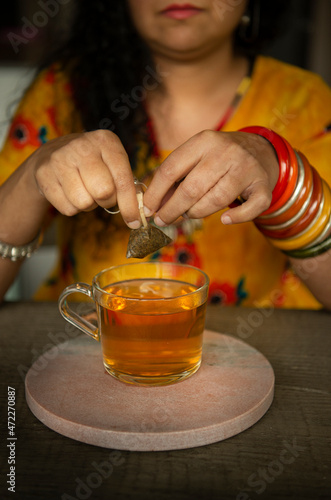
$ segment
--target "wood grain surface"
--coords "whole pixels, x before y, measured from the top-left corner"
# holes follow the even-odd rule
[[[24,376],[34,361],[51,347],[80,334],[62,319],[55,303],[9,303],[0,306],[1,388],[1,472],[0,499],[16,498],[20,500],[93,499],[197,500],[202,499],[228,500],[273,499],[326,500],[331,498],[331,450],[330,446],[331,384],[331,314],[323,311],[268,310],[236,308],[208,308],[206,325],[208,329],[238,337],[259,350],[270,362],[275,372],[276,382],[274,403],[264,417],[252,427],[240,434],[219,443],[186,450],[154,452],[135,452],[111,450],[77,442],[52,431],[35,418],[27,406],[24,391]],[[15,388],[16,396],[16,487],[15,494],[8,492],[6,483],[9,470],[7,441],[7,386]]]

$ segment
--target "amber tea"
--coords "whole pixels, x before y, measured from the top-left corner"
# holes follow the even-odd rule
[[[197,290],[195,286],[178,281],[156,279],[152,280],[131,280],[118,283],[106,287],[105,291],[114,295],[109,301],[107,307],[99,307],[104,362],[106,369],[112,373],[116,373],[118,378],[140,380],[142,377],[147,384],[149,376],[154,386],[157,378],[161,381],[168,378],[172,380],[194,372],[198,369],[200,365],[202,346],[202,337],[204,326],[206,303],[197,306],[189,294]],[[168,299],[169,297],[175,300],[157,301],[151,309],[151,302],[157,299]],[[128,302],[125,297],[132,299]],[[140,298],[139,302],[133,299]]]
[[[59,302],[61,314],[70,322],[92,337],[101,341],[104,365],[108,373],[122,381],[138,385],[164,385],[185,379],[197,371],[201,362],[202,346],[208,288],[209,280],[205,273],[194,267],[178,264],[153,262],[128,264],[107,269],[94,277],[92,286],[80,282],[66,288],[61,295]],[[67,296],[78,291],[89,296],[96,304],[98,319],[97,327],[73,311],[67,302]]]

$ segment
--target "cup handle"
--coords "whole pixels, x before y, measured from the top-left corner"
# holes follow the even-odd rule
[[[64,319],[65,319],[79,329],[99,342],[99,331],[97,327],[88,321],[78,314],[68,305],[67,298],[70,294],[78,292],[88,296],[89,298],[93,300],[92,287],[85,283],[77,283],[68,286],[64,289],[59,298],[58,304],[60,312]]]

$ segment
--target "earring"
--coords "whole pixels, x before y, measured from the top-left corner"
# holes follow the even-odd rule
[[[242,27],[248,27],[251,23],[251,17],[249,13],[246,13],[242,15],[240,25]]]
[[[250,10],[247,10],[243,15],[239,26],[239,30],[238,34],[242,41],[246,43],[251,43],[255,41],[258,37],[259,33],[260,21],[260,0],[255,0],[250,3]]]

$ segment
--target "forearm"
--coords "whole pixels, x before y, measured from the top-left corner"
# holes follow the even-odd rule
[[[30,157],[14,172],[0,188],[0,240],[9,243],[16,245],[22,245],[27,243],[35,238],[40,229],[49,205],[49,203],[39,191],[34,178],[33,169],[33,157]]]
[[[320,255],[315,257],[304,259],[298,259],[290,258],[290,261],[294,270],[298,276],[306,285],[320,303],[327,309],[331,310],[331,250],[330,250]]]
[[[12,245],[17,246],[26,245],[36,238],[42,226],[49,204],[39,191],[35,182],[33,172],[33,158],[30,157],[27,161],[22,164],[7,180],[0,188],[0,241]],[[9,259],[4,259],[0,258],[0,301],[17,275],[22,262],[13,262]]]

